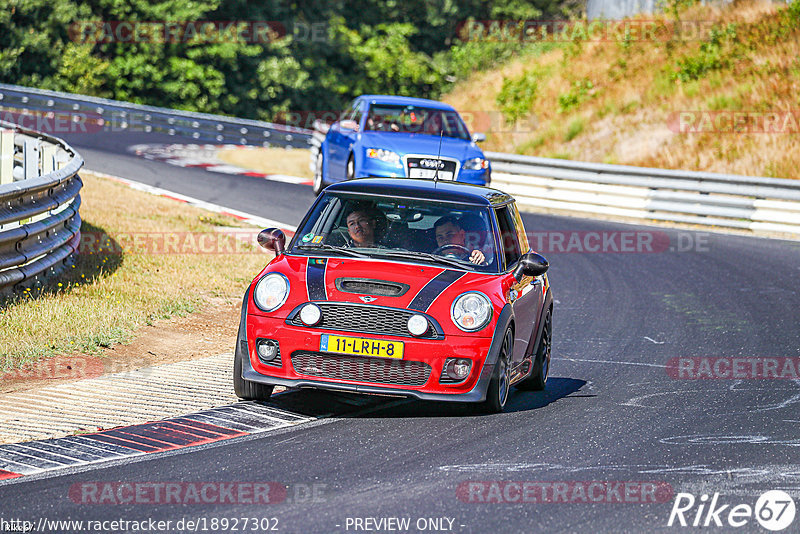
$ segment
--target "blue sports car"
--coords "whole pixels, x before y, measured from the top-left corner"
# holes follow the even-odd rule
[[[489,186],[492,166],[475,143],[486,139],[484,134],[470,134],[463,120],[452,106],[432,100],[407,97],[375,95],[362,95],[353,101],[329,128],[312,165],[315,170],[314,190],[318,195],[328,184],[361,177],[400,177],[451,180]]]

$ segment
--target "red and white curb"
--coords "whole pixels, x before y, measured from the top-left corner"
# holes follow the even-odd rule
[[[219,150],[240,149],[244,150],[260,148],[246,145],[228,145],[164,144],[138,144],[127,148],[130,152],[150,160],[162,161],[169,164],[181,167],[202,168],[210,172],[257,177],[274,181],[304,185],[312,185],[313,181],[307,178],[278,174],[270,174],[229,164],[219,159],[218,154]]]
[[[310,422],[319,418],[306,416],[253,402],[240,402],[232,405],[224,406],[166,420],[117,428],[95,433],[38,441],[0,445],[0,481],[56,470],[189,447],[260,433]]]
[[[291,234],[296,231],[296,227],[277,221],[211,203],[198,199],[163,189],[127,179],[92,170],[85,170],[99,177],[111,180],[137,190],[151,194],[171,199],[179,202],[186,203],[195,207],[235,218],[241,221],[259,228],[275,227],[279,227]]]

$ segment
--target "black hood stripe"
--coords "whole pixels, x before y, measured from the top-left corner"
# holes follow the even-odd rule
[[[441,273],[432,279],[422,288],[409,305],[407,308],[425,312],[442,292],[459,279],[466,273],[453,270],[446,270]]]
[[[309,258],[307,264],[306,275],[308,296],[310,301],[315,301],[328,300],[325,284],[325,273],[327,266],[327,258]]]

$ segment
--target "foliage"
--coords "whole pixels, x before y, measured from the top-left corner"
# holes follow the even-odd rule
[[[250,3],[242,0],[6,0],[7,7],[0,11],[0,82],[87,94],[160,106],[256,118],[269,119],[286,110],[337,110],[359,93],[395,93],[433,98],[477,69],[492,67],[530,49],[532,45],[510,39],[462,39],[458,30],[469,20],[563,17],[570,0],[462,0],[341,0],[325,3],[283,1]],[[86,38],[83,23],[106,21],[163,21],[171,23],[209,21],[269,21],[284,29],[265,39],[156,39],[122,42]]]
[[[685,82],[699,79],[710,71],[722,69],[728,67],[731,61],[731,55],[727,50],[730,44],[736,41],[737,37],[736,24],[729,24],[723,29],[715,26],[710,30],[708,40],[702,42],[697,53],[693,55],[688,55],[678,60],[677,65],[677,71],[673,74],[673,78]]]
[[[540,77],[540,72],[536,69],[526,70],[520,77],[504,79],[502,87],[496,98],[497,103],[503,113],[506,120],[510,123],[514,123],[521,118],[529,114],[536,96]]]
[[[574,81],[568,92],[559,95],[558,99],[559,113],[565,113],[577,107],[583,102],[593,95],[594,84],[588,78],[580,80]]]

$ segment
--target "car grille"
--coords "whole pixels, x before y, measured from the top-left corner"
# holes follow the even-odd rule
[[[412,386],[423,386],[427,381],[432,369],[429,365],[423,362],[326,354],[317,352],[295,351],[291,356],[292,364],[295,372],[302,375],[371,383]]]
[[[314,328],[384,335],[412,337],[407,328],[407,322],[410,316],[419,313],[402,309],[334,303],[316,302],[321,310],[321,320]],[[423,339],[437,339],[439,336],[430,319],[428,319],[428,331],[419,337]],[[291,324],[299,326],[305,326],[297,313],[291,320]]]

